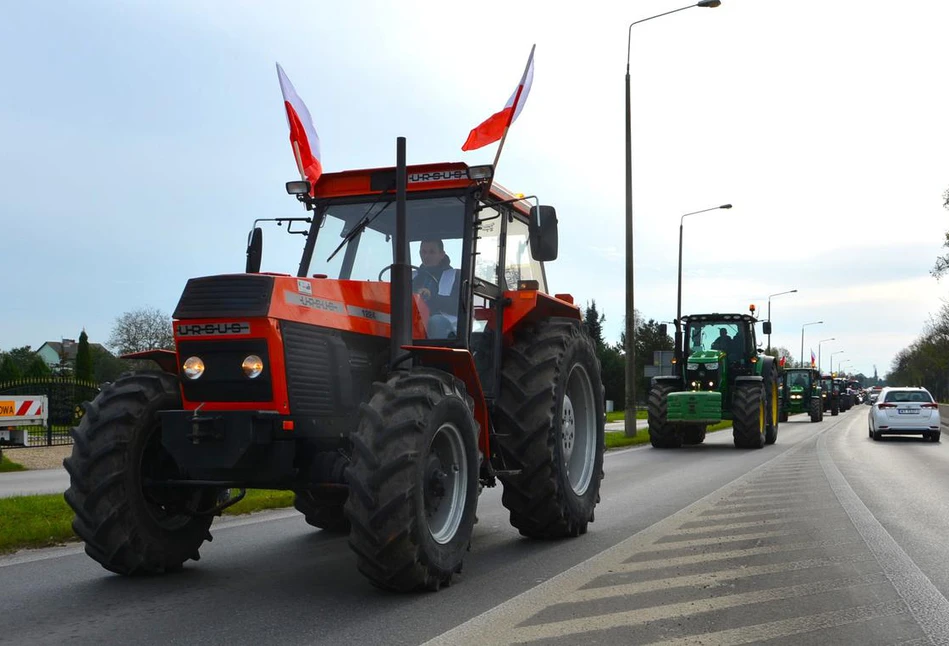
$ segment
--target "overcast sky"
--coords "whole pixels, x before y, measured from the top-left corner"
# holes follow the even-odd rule
[[[85,2],[6,2],[0,20],[0,269],[5,295],[0,302],[0,349],[77,336],[84,326],[92,341],[104,342],[120,313],[147,305],[171,312],[188,277],[242,271],[247,231],[255,218],[302,214],[282,185],[296,176],[274,63],[280,61],[313,115],[327,171],[393,165],[396,136],[407,136],[409,163],[448,161],[490,163],[495,146],[464,154],[460,148],[471,128],[502,106],[518,81],[532,43],[536,43],[534,88],[506,143],[497,172],[498,183],[557,207],[561,230],[560,259],[547,267],[551,291],[572,293],[581,304],[593,299],[606,317],[607,340],[618,341],[624,313],[624,78],[628,23],[685,5],[675,0],[573,3],[535,2],[329,2]],[[631,50],[636,306],[648,318],[671,320],[675,313],[679,215],[730,201],[735,207],[685,219],[683,311],[745,311],[751,302],[766,317],[768,295],[796,288],[798,293],[772,298],[773,342],[800,354],[802,324],[822,320],[806,328],[805,355],[822,339],[824,369],[830,352],[855,371],[886,373],[894,354],[913,340],[949,291],[929,275],[949,221],[940,196],[949,185],[947,90],[949,3],[944,0],[724,0],[718,9],[696,8],[633,26]],[[266,231],[264,270],[295,272],[300,243]]]

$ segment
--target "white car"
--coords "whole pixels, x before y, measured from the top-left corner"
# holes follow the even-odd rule
[[[925,388],[913,387],[886,387],[881,391],[877,400],[872,404],[869,416],[869,435],[874,440],[879,440],[884,434],[921,435],[926,439],[938,442],[940,437],[940,418],[939,407]]]

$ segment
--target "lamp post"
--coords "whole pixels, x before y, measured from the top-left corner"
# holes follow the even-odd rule
[[[838,371],[840,371],[841,370],[841,366],[846,363],[851,363],[853,362],[849,359],[844,359],[840,361],[838,365]]]
[[[797,292],[797,289],[793,289],[791,290],[774,294],[768,296],[768,315],[767,319],[770,324],[771,321],[771,311],[770,302],[771,298],[778,296]],[[768,337],[767,347],[767,351],[769,354],[771,349],[770,342],[770,338],[771,334],[769,332]]]
[[[680,355],[681,347],[681,324],[682,312],[681,308],[682,302],[682,265],[683,243],[683,230],[684,218],[688,216],[720,209],[732,209],[731,203],[705,209],[684,214],[680,217],[679,246],[678,250],[677,309],[675,324],[675,356],[678,362],[683,359]]]
[[[844,352],[843,350],[839,350],[841,351],[832,352],[830,356],[830,363],[829,372],[833,377],[833,357],[835,354],[839,354]]]
[[[801,366],[803,369],[804,365],[803,359],[804,357],[804,329],[806,326],[818,324],[823,324],[823,321],[819,321],[815,322],[806,323],[802,325],[801,346]]]
[[[830,339],[825,339],[818,342],[818,372],[822,372],[821,349],[821,343],[831,341],[837,340],[834,338],[828,338]]]
[[[631,155],[631,108],[630,75],[631,30],[634,25],[667,15],[695,7],[714,8],[720,6],[722,0],[702,0],[694,4],[639,20],[629,24],[628,31],[627,64],[625,79],[625,162],[626,184],[625,237],[626,274],[625,279],[626,284],[625,345],[626,360],[625,375],[625,436],[630,437],[636,436],[635,365],[635,345],[634,340],[635,326],[633,252],[632,172]]]

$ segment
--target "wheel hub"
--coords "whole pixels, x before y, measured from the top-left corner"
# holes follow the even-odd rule
[[[572,455],[576,439],[576,421],[572,403],[568,395],[564,399],[562,418],[562,436],[563,458],[565,463],[569,465]]]

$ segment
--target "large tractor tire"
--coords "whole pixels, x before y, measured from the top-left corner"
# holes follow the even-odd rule
[[[161,445],[159,410],[181,409],[178,379],[173,375],[164,373],[137,373],[124,376],[104,388],[92,402],[84,405],[85,412],[78,427],[71,431],[74,442],[71,456],[63,461],[70,478],[70,485],[63,497],[76,514],[71,527],[85,543],[85,552],[109,571],[125,575],[156,574],[180,569],[186,560],[199,560],[199,548],[205,540],[210,540],[211,514],[197,515],[216,506],[219,490],[213,488],[145,487],[145,479],[168,479],[181,477],[174,461]]]
[[[811,397],[809,405],[809,414],[811,422],[820,422],[823,418],[823,413],[821,400],[817,397]]]
[[[707,424],[687,424],[682,430],[682,443],[685,444],[696,445],[701,444],[706,440]]]
[[[348,474],[350,490],[344,509],[351,524],[349,543],[357,557],[357,568],[374,584],[385,589],[402,592],[420,589],[436,590],[451,583],[452,575],[461,571],[463,558],[470,545],[477,503],[479,462],[477,442],[478,428],[472,413],[473,406],[462,382],[446,372],[419,367],[410,371],[391,375],[385,383],[376,383],[370,402],[361,406],[360,420],[352,437],[353,452]]]
[[[494,417],[498,435],[496,441],[506,474],[501,476],[503,487],[502,503],[510,511],[510,522],[522,535],[533,538],[559,538],[584,534],[593,520],[603,474],[604,422],[600,367],[591,339],[582,331],[579,322],[564,318],[551,318],[516,332],[514,344],[504,352],[500,393]]]
[[[779,391],[776,373],[772,364],[766,363],[764,367],[763,374],[766,398],[765,444],[775,444],[778,434],[780,410],[780,404],[778,396]]]
[[[831,406],[831,416],[837,416],[840,411],[839,399],[832,399]]]
[[[789,414],[787,410],[781,410],[779,414],[779,422],[783,422],[781,423],[787,422],[789,418]]]
[[[299,490],[294,492],[294,508],[303,514],[307,524],[328,532],[341,534],[349,532],[350,524],[344,512],[344,504],[336,503],[327,503],[321,500],[310,491],[306,490]]]
[[[650,390],[647,407],[649,436],[651,445],[655,448],[678,448],[682,446],[683,440],[682,436],[678,433],[674,424],[668,422],[667,416],[668,400],[668,395],[676,390],[674,386],[666,383],[657,383]]]
[[[761,448],[765,445],[766,421],[766,397],[764,387],[762,383],[750,382],[736,385],[733,403],[733,437],[735,446],[739,448]]]

